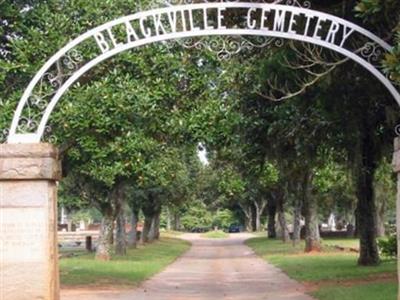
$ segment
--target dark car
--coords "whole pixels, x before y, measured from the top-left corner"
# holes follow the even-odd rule
[[[231,233],[240,233],[240,226],[236,224],[233,224],[229,226],[228,232]]]
[[[194,233],[204,233],[209,231],[211,229],[207,227],[195,227],[191,229],[191,232]]]

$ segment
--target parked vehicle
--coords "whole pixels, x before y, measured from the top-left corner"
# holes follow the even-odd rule
[[[204,233],[209,231],[211,229],[207,227],[195,227],[191,229],[191,232],[194,233]]]
[[[240,226],[236,224],[231,224],[229,227],[228,232],[231,233],[239,233],[240,231]]]

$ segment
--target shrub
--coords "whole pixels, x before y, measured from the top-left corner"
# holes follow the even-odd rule
[[[213,227],[217,227],[224,230],[228,229],[231,224],[233,223],[237,223],[237,221],[234,215],[230,210],[226,209],[224,210],[219,210],[214,214],[212,224]]]
[[[378,245],[382,255],[389,257],[397,257],[397,239],[396,235],[393,235],[386,239],[384,239],[378,240]]]

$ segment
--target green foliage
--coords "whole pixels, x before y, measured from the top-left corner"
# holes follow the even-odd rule
[[[220,178],[218,186],[219,192],[228,198],[241,196],[240,195],[245,191],[245,183],[241,177],[241,175],[233,168],[229,168],[229,167],[223,169],[220,175]]]
[[[400,2],[396,0],[360,0],[355,8],[358,17],[362,18],[365,23],[372,25],[374,30],[379,26],[380,28],[384,28],[384,36],[389,36],[391,41],[393,41],[394,46],[391,53],[385,55],[383,63],[384,68],[387,73],[390,74],[390,78],[396,82],[400,82],[400,37],[399,33],[400,27],[400,16],[399,12],[400,6]]]
[[[382,254],[387,257],[394,258],[398,257],[397,256],[397,237],[396,235],[392,235],[387,238],[378,240],[378,245]]]
[[[354,188],[350,172],[343,165],[336,162],[332,157],[328,157],[325,164],[315,169],[315,175],[313,181],[314,189],[315,193],[319,200],[320,206],[320,210],[323,214],[327,219],[331,212],[334,212],[343,217],[347,222],[352,221],[356,200]]]
[[[98,210],[93,208],[88,208],[90,209],[85,209],[74,212],[71,216],[71,220],[76,224],[80,221],[82,220],[86,222],[87,223],[91,223],[95,221],[99,222],[101,219],[101,214]]]
[[[366,17],[377,14],[378,13],[382,11],[381,0],[361,0],[357,5],[355,8],[355,12],[356,11],[358,16],[362,17]]]
[[[80,192],[76,188],[75,183],[71,179],[72,175],[70,178],[66,179],[60,183],[58,193],[58,204],[63,207],[69,211],[79,210],[85,208],[90,205],[90,204],[87,198],[81,196]],[[70,185],[73,184],[73,187]]]
[[[222,210],[218,210],[215,214],[213,214],[212,226],[214,227],[218,227],[220,229],[224,229],[224,230],[228,229],[231,224],[236,223],[237,223],[237,220],[235,216],[231,210],[227,209],[220,209]]]
[[[257,166],[255,172],[257,174],[259,174],[259,178],[260,184],[261,185],[263,189],[267,189],[278,183],[279,179],[279,171],[274,164],[270,163],[271,162],[267,162],[262,166]]]
[[[195,228],[210,228],[212,223],[213,218],[211,213],[203,202],[197,201],[193,201],[189,206],[187,210],[184,214],[181,219],[181,223],[184,229],[189,230],[189,231]]]
[[[383,63],[386,72],[390,74],[391,79],[397,82],[400,82],[400,32],[398,32],[396,36],[395,42],[395,46],[393,48],[391,53],[385,55],[385,59]]]

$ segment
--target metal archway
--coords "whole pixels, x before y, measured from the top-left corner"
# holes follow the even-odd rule
[[[44,134],[48,120],[54,108],[63,95],[82,75],[101,62],[121,52],[148,44],[163,41],[206,36],[259,36],[271,39],[288,39],[306,42],[333,50],[353,60],[365,68],[383,83],[400,105],[400,95],[399,90],[383,71],[379,64],[381,57],[391,51],[392,47],[374,34],[359,26],[338,17],[299,6],[297,1],[288,1],[292,5],[244,2],[209,2],[205,0],[204,3],[176,5],[140,12],[114,20],[84,33],[61,49],[46,62],[29,84],[18,104],[7,138],[7,143],[39,143]],[[228,12],[233,10],[242,18],[232,24],[233,20],[228,23]],[[124,35],[117,35],[122,31]]]

